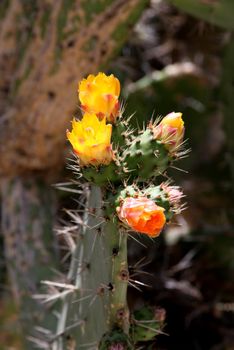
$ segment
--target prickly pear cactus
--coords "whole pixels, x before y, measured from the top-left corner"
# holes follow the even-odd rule
[[[170,185],[168,181],[154,185],[156,177],[164,174],[169,166],[180,157],[183,146],[184,125],[181,113],[170,113],[160,121],[151,122],[144,130],[139,130],[136,135],[130,128],[119,103],[120,83],[113,75],[107,76],[102,72],[95,76],[91,75],[80,82],[78,91],[83,113],[81,120],[72,119],[72,131],[67,131],[67,137],[72,145],[76,162],[71,165],[75,175],[79,177],[81,192],[79,199],[80,210],[75,214],[71,213],[72,220],[79,226],[71,236],[71,262],[66,282],[61,285],[61,311],[58,317],[57,333],[47,341],[53,350],[78,349],[126,350],[134,349],[138,341],[151,340],[162,326],[151,309],[134,316],[130,313],[127,302],[127,285],[138,283],[129,275],[127,253],[127,241],[135,232],[153,238],[157,237],[165,225],[169,223],[173,215],[181,210],[180,200],[183,194],[178,187]]]

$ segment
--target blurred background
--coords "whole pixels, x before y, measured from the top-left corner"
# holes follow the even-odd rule
[[[80,116],[77,97],[77,82],[90,73],[102,72],[115,74],[121,82],[125,115],[134,114],[131,121],[134,127],[145,125],[152,117],[163,116],[172,111],[181,111],[185,122],[187,146],[191,151],[188,158],[179,161],[168,173],[184,189],[186,208],[154,243],[145,239],[143,247],[134,241],[129,242],[129,268],[140,262],[139,280],[148,285],[138,290],[129,288],[129,303],[132,311],[146,304],[156,309],[164,322],[163,333],[147,343],[142,349],[219,350],[234,350],[234,344],[234,170],[234,37],[234,0],[57,0],[0,0],[0,181],[1,185],[0,286],[0,350],[23,350],[23,335],[36,325],[45,312],[30,295],[39,293],[41,280],[47,280],[67,271],[69,262],[67,242],[55,232],[69,220],[65,209],[75,209],[77,204],[74,200],[77,194],[59,190],[55,184],[70,182],[73,175],[66,167],[67,159],[71,156],[65,135],[73,115]]]

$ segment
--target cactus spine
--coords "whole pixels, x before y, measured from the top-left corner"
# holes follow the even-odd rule
[[[178,157],[178,146],[182,141],[184,129],[181,113],[173,113],[164,118],[160,123],[151,124],[134,139],[127,123],[120,114],[118,107],[119,84],[114,77],[99,73],[96,77],[92,76],[81,82],[78,95],[82,101],[82,107],[85,111],[82,121],[73,121],[73,129],[67,135],[77,157],[78,164],[74,168],[87,182],[82,187],[86,200],[81,203],[84,215],[71,217],[81,223],[79,232],[76,232],[76,239],[72,253],[70,268],[64,288],[68,283],[67,292],[62,300],[62,306],[58,321],[57,333],[50,341],[53,350],[75,349],[79,350],[85,348],[106,350],[121,349],[129,350],[134,349],[134,339],[143,340],[139,334],[136,338],[131,336],[131,317],[127,302],[127,287],[131,280],[128,269],[127,252],[128,233],[136,231],[151,237],[158,236],[164,225],[180,207],[179,202],[182,194],[178,189],[165,183],[157,186],[152,185],[155,177],[165,171],[168,165]],[[146,338],[151,339],[156,335],[152,330],[152,320],[151,330]],[[110,141],[110,129],[113,133]],[[113,122],[112,127],[108,122]]]

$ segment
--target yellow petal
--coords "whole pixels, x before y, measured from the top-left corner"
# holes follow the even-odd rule
[[[182,117],[182,113],[178,112],[172,112],[163,118],[161,122],[162,125],[166,125],[175,128],[180,128],[180,129],[184,127],[184,123]]]
[[[79,84],[78,90],[79,98],[81,102],[83,110],[89,113],[93,113],[100,117],[106,116],[108,121],[115,121],[115,120],[119,113],[119,104],[118,99],[120,92],[120,84],[118,79],[112,74],[108,76],[101,72],[96,75],[89,75],[87,79],[83,79]]]
[[[82,165],[93,165],[108,164],[112,161],[113,155],[111,145],[112,124],[106,124],[106,118],[103,118],[103,120],[99,120],[96,115],[92,114],[85,113],[82,120],[77,121],[73,118],[72,125],[72,132],[67,131],[67,137],[72,145],[74,150],[79,157]]]

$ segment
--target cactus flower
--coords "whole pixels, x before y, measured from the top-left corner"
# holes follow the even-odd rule
[[[156,205],[153,200],[151,200],[146,197],[136,197],[138,198],[130,197],[126,197],[122,202],[119,208],[117,208],[117,212],[120,220],[129,226],[132,230],[140,232],[146,234],[151,237],[155,237],[158,236],[166,222],[166,218],[164,214],[164,208]]]
[[[172,112],[163,118],[161,122],[155,127],[153,127],[153,131],[154,135],[155,138],[162,141],[163,142],[170,153],[175,153],[179,148],[183,141],[184,131],[184,123],[182,117],[182,113],[180,113]]]
[[[106,119],[104,118],[100,121],[96,115],[86,113],[80,121],[73,119],[72,124],[72,131],[67,131],[67,137],[73,147],[74,151],[79,157],[81,166],[93,165],[97,166],[102,164],[107,165],[112,161],[113,155],[111,143],[112,124],[106,124]]]
[[[116,118],[119,114],[120,106],[118,99],[120,92],[120,84],[118,79],[112,74],[108,76],[103,73],[99,73],[95,76],[90,74],[87,79],[83,79],[79,84],[78,91],[79,98],[81,102],[82,109],[86,112],[96,114],[101,120],[104,116],[108,120],[106,121],[115,122]]]

